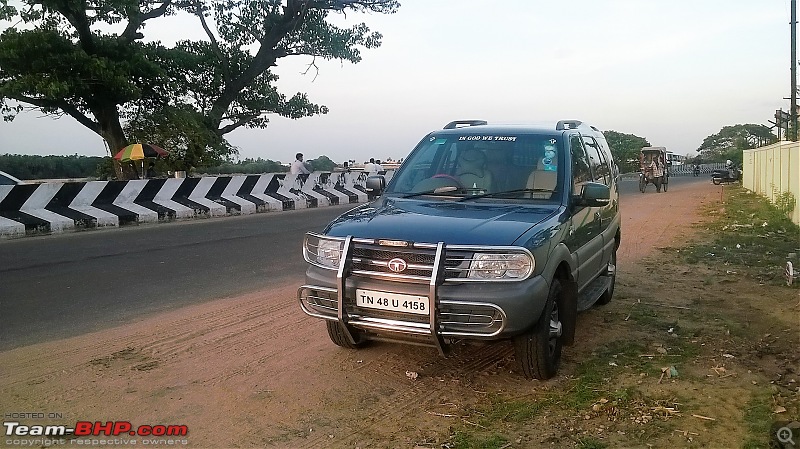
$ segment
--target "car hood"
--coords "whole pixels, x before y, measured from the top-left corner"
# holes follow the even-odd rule
[[[524,205],[457,202],[449,201],[425,201],[406,199],[389,198],[379,200],[358,207],[342,215],[328,225],[324,234],[342,237],[350,235],[361,238],[375,238],[432,243],[442,241],[448,244],[511,245],[536,224],[548,218],[557,212],[558,205]]]

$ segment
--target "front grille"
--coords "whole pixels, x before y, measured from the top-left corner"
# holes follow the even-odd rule
[[[400,249],[391,249],[373,244],[358,242],[354,242],[352,250],[352,266],[353,270],[368,276],[374,273],[393,275],[397,274],[429,280],[432,274],[436,248],[408,247]],[[444,277],[450,279],[465,277],[469,261],[472,257],[470,252],[462,251],[451,251],[445,250],[444,271]],[[396,258],[400,258],[408,264],[408,268],[400,273],[396,273],[389,269],[389,261]]]

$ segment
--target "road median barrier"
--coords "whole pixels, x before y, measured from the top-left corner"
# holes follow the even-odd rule
[[[368,196],[365,187],[367,174],[360,172],[315,172],[309,175],[295,175],[284,173],[274,173],[255,175],[209,176],[198,178],[178,178],[120,181],[54,182],[0,186],[0,239],[104,227],[116,227],[133,224],[292,210],[304,208],[367,202]]]

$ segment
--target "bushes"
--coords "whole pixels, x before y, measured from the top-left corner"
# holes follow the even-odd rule
[[[8,173],[22,180],[74,178],[83,178],[96,176],[98,166],[103,160],[108,158],[73,155],[67,156],[48,156],[8,154],[2,154],[0,158],[0,170]]]

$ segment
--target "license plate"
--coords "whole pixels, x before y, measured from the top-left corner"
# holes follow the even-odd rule
[[[417,314],[424,315],[428,315],[430,311],[429,306],[429,298],[425,296],[419,296],[376,291],[360,289],[356,289],[356,305],[360,307]]]

